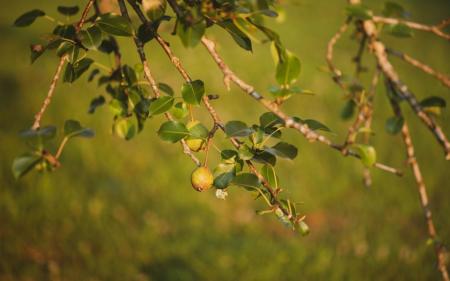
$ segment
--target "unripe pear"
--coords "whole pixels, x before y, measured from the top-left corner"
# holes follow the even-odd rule
[[[192,172],[191,177],[191,183],[194,189],[197,191],[201,192],[206,190],[212,187],[214,179],[213,175],[210,170],[206,167],[202,166],[197,168]]]
[[[197,152],[203,149],[205,142],[205,140],[204,139],[192,138],[188,138],[186,141],[186,143],[191,151]],[[196,120],[195,120],[187,123],[186,127],[189,131],[190,130],[197,125],[201,123],[200,122]]]

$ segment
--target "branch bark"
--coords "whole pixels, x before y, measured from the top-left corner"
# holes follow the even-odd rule
[[[46,97],[40,109],[34,118],[34,122],[31,129],[36,130],[40,128],[41,120],[46,110],[51,102],[53,96],[64,65],[67,60],[68,55],[63,55],[60,59],[55,73],[53,77]],[[89,0],[83,11],[82,15],[80,19],[75,28],[77,34],[80,31],[86,20],[88,14],[95,0]]]

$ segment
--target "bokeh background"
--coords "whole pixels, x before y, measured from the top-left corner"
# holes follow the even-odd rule
[[[107,107],[102,107],[93,115],[86,114],[90,100],[104,92],[83,78],[73,85],[59,84],[52,103],[44,118],[44,124],[54,124],[62,128],[65,119],[76,119],[97,132],[93,140],[77,139],[70,143],[62,156],[63,166],[52,174],[31,173],[18,182],[12,178],[11,167],[12,159],[26,149],[16,133],[29,126],[45,95],[57,62],[55,54],[46,54],[30,66],[28,45],[37,41],[52,24],[41,18],[29,29],[12,28],[12,23],[18,15],[33,8],[40,8],[57,17],[55,0],[4,2],[0,14],[0,254],[0,280],[333,280],[439,280],[433,248],[428,245],[425,225],[414,181],[405,163],[405,152],[399,137],[384,133],[384,122],[391,114],[382,85],[377,92],[373,142],[380,161],[403,169],[407,173],[401,178],[377,170],[373,171],[373,187],[367,188],[362,185],[362,164],[318,144],[310,144],[294,132],[286,134],[288,140],[299,146],[299,157],[294,161],[281,161],[278,170],[282,185],[290,197],[302,202],[301,211],[306,214],[312,232],[306,238],[285,228],[272,216],[257,216],[254,209],[263,208],[251,196],[237,188],[230,188],[227,201],[216,200],[214,192],[198,193],[191,188],[189,180],[193,165],[181,152],[179,146],[162,143],[155,134],[162,119],[155,118],[147,123],[145,131],[128,143],[111,135],[112,116]],[[318,70],[325,65],[324,55],[327,42],[345,18],[345,0],[296,0],[283,3],[285,21],[269,20],[271,26],[280,33],[286,46],[302,59],[301,87],[314,90],[317,96],[296,96],[286,106],[286,111],[302,117],[320,120],[334,131],[329,137],[337,141],[343,141],[349,122],[340,119],[344,95],[325,73]],[[429,192],[435,222],[443,242],[450,243],[450,161],[445,161],[441,149],[431,135],[405,106],[417,152]],[[225,91],[220,73],[202,46],[188,50],[182,48],[179,39],[166,34],[167,38],[193,77],[204,80],[210,93],[221,94],[220,100],[214,102],[224,120],[241,119],[252,125],[264,110],[234,87],[230,93]],[[219,41],[219,49],[233,69],[263,92],[274,80],[274,68],[268,45],[256,45],[253,53],[242,51],[224,32],[214,29],[208,33]],[[445,73],[450,73],[450,44],[429,34],[415,32],[414,39],[399,39],[384,35],[387,44],[408,53]],[[411,88],[421,98],[438,94],[448,100],[450,91],[431,78],[394,58],[393,62]],[[450,16],[450,3],[445,0],[439,1],[399,0],[418,22],[435,23]],[[182,80],[157,45],[153,42],[145,47],[156,79],[179,89]],[[336,62],[343,70],[352,71],[350,59],[356,52],[357,46],[348,32],[336,48]],[[129,41],[122,39],[124,60],[134,66],[138,58]],[[445,109],[439,120],[446,132],[450,133],[450,114]],[[378,12],[382,9],[382,1],[364,1]],[[86,1],[56,1],[60,5],[82,4]],[[364,63],[373,70],[374,59],[366,55]],[[363,76],[366,82],[370,77],[370,73]]]

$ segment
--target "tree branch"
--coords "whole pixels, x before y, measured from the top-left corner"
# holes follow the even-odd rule
[[[395,25],[396,24],[403,24],[409,27],[410,28],[427,32],[431,32],[440,37],[447,40],[450,40],[450,35],[445,33],[441,30],[441,26],[445,27],[448,23],[447,24],[448,19],[441,23],[433,26],[423,24],[410,21],[403,20],[392,18],[388,18],[377,16],[372,16],[372,21],[376,23],[382,23]]]
[[[409,104],[419,118],[428,128],[432,132],[439,144],[443,147],[446,159],[450,161],[450,143],[439,125],[436,124],[435,120],[424,111],[417,100],[414,94],[410,91],[406,85],[402,83],[396,71],[388,59],[386,49],[383,43],[378,40],[378,35],[374,21],[370,20],[363,21],[364,30],[368,37],[370,46],[377,60],[379,66],[386,77],[388,79],[392,82],[396,89],[400,92],[402,96]],[[359,3],[359,0],[353,0],[353,2]]]
[[[333,61],[334,48],[336,44],[343,34],[347,31],[351,18],[349,17],[346,21],[333,36],[329,41],[327,45],[327,48],[326,59],[329,69],[332,73],[333,75],[333,79],[341,88],[346,89],[345,85],[341,83],[342,73],[334,64]]]
[[[40,123],[43,115],[51,102],[53,96],[56,88],[56,85],[59,79],[64,65],[66,61],[68,56],[65,55],[61,57],[55,73],[53,77],[46,97],[40,109],[34,118],[34,122],[32,126],[32,130],[36,130],[40,128]],[[80,19],[75,28],[77,33],[80,31],[85,21],[91,7],[93,6],[94,0],[89,0],[83,11],[82,15]]]
[[[444,281],[449,281],[449,275],[446,267],[446,263],[445,259],[446,255],[445,248],[438,239],[436,230],[432,216],[432,212],[429,205],[429,201],[426,186],[418,163],[415,155],[415,151],[407,123],[405,122],[401,131],[402,138],[406,148],[408,164],[409,164],[413,173],[418,190],[420,202],[423,210],[427,226],[428,234],[429,238],[432,240],[438,262],[438,267]],[[391,99],[391,104],[394,112],[397,117],[403,118],[400,105]]]
[[[422,62],[419,61],[404,53],[388,48],[386,48],[386,52],[391,55],[393,55],[399,58],[417,68],[430,75],[435,77],[437,79],[445,86],[449,88],[450,88],[450,77],[446,75],[435,70],[431,67]]]

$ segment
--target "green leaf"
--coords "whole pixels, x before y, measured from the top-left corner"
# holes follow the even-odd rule
[[[243,160],[249,160],[253,158],[254,154],[252,150],[246,145],[242,145],[239,149],[239,158]]]
[[[225,132],[228,137],[245,137],[250,135],[253,133],[253,129],[248,127],[244,122],[240,121],[231,121],[225,124]]]
[[[209,132],[207,128],[201,123],[197,121],[192,121],[194,122],[190,122],[187,124],[187,128],[188,130],[190,135],[189,136],[190,139],[206,139],[208,136]]]
[[[79,11],[79,7],[77,6],[58,6],[57,8],[58,12],[62,14],[67,16],[71,16],[77,14]]]
[[[445,108],[446,106],[446,102],[443,98],[436,96],[432,96],[424,99],[420,102],[420,105],[423,107],[436,107]]]
[[[259,118],[260,125],[263,129],[270,128],[271,128],[277,125],[281,125],[284,124],[283,120],[280,118],[275,114],[271,112],[265,112],[267,113],[263,113]]]
[[[179,21],[177,25],[177,33],[181,40],[183,45],[186,47],[195,47],[200,41],[205,32],[206,26],[205,22],[203,20],[193,25],[189,25],[185,23],[183,23]]]
[[[369,145],[362,144],[358,144],[353,146],[353,147],[356,151],[360,157],[362,162],[366,167],[370,167],[374,165],[376,162],[376,152],[375,148]]]
[[[189,132],[184,124],[180,122],[176,121],[168,121],[164,123],[163,123],[159,129],[158,134],[162,140],[167,141],[173,143],[177,142],[186,137],[189,135]]]
[[[274,168],[272,165],[265,164],[261,169],[261,174],[266,180],[272,188],[277,189],[279,184],[279,181]]]
[[[351,4],[345,8],[348,16],[354,17],[361,20],[368,20],[372,18],[372,13],[366,6],[359,4],[357,5]]]
[[[105,102],[105,98],[101,95],[97,97],[93,99],[92,98],[88,111],[88,113],[93,114],[98,107],[102,106]]]
[[[163,83],[158,83],[158,88],[165,93],[170,96],[174,96],[174,92],[172,88],[167,84]]]
[[[404,122],[404,118],[403,117],[399,117],[395,116],[388,119],[387,120],[385,124],[385,130],[389,133],[394,135],[400,132],[403,126]]]
[[[238,158],[238,152],[234,150],[228,149],[226,149],[221,151],[221,156],[222,160],[223,160],[227,163],[235,163]]]
[[[59,46],[56,52],[59,57],[61,57],[67,54],[70,63],[74,63],[78,60],[79,52],[79,47],[74,44],[70,42],[64,41]]]
[[[186,117],[189,113],[186,103],[182,102],[178,102],[172,107],[170,111],[174,118],[178,119],[182,119]]]
[[[12,171],[15,178],[18,179],[23,176],[30,171],[42,160],[42,156],[34,154],[28,153],[15,158],[12,165]]]
[[[284,61],[279,61],[277,66],[276,73],[276,79],[279,84],[285,86],[287,86],[295,82],[300,74],[301,67],[300,60],[295,56],[289,53],[286,56]]]
[[[248,190],[254,190],[259,188],[260,186],[260,182],[257,176],[253,174],[249,173],[243,173],[238,175],[232,180],[232,184],[246,188]]]
[[[117,119],[114,123],[113,127],[113,131],[115,135],[123,139],[128,140],[129,140],[135,136],[136,132],[136,126],[131,119],[127,118],[122,118],[124,119]]]
[[[35,9],[25,13],[19,17],[15,20],[14,25],[17,27],[23,27],[31,25],[35,20],[39,17],[45,16],[45,12],[42,12],[44,11],[37,9]]]
[[[42,148],[42,144],[54,139],[56,135],[56,131],[57,131],[55,126],[45,126],[47,127],[42,127],[36,130],[30,129],[19,132],[19,136],[27,142],[27,143],[33,147],[38,148]]]
[[[126,103],[125,102],[118,99],[112,99],[109,104],[109,107],[112,113],[116,116],[126,115],[127,111],[128,108]]]
[[[301,123],[308,125],[308,127],[312,130],[320,130],[328,132],[332,132],[331,131],[327,126],[320,122],[316,120],[312,119],[305,119],[307,120],[302,120]]]
[[[150,116],[155,115],[161,114],[167,112],[172,107],[174,102],[174,98],[170,96],[163,96],[159,98],[158,98],[150,103],[149,110],[149,112]]]
[[[274,155],[282,158],[293,159],[297,156],[298,152],[298,149],[293,145],[289,144],[285,142],[279,142],[274,146],[270,148],[268,148],[265,150]]]
[[[387,29],[390,34],[396,37],[403,38],[409,38],[414,36],[414,33],[412,29],[408,26],[404,24],[400,23],[399,24],[395,24],[387,26]]]
[[[236,173],[235,168],[235,164],[220,163],[214,170],[214,181],[213,185],[218,189],[224,189],[228,187],[231,183],[235,177]]]
[[[130,22],[124,17],[119,15],[108,13],[109,14],[104,14],[99,17],[96,22],[97,26],[104,32],[112,35],[119,36],[132,36],[134,31],[132,26]]]
[[[69,24],[67,25],[60,25],[56,26],[54,30],[53,29],[53,34],[59,36],[63,38],[70,39],[72,40],[75,36],[76,34],[76,30],[74,26],[74,25]]]
[[[80,31],[79,36],[80,39],[83,46],[89,49],[93,50],[97,50],[100,45],[102,41],[102,31],[98,27],[94,25],[94,26],[90,27],[86,30],[84,30]]]
[[[408,14],[407,13],[404,8],[400,5],[396,3],[391,1],[387,1],[384,5],[384,10],[383,8],[382,14],[386,17],[397,17],[406,18],[404,17]]]
[[[228,32],[239,46],[248,51],[252,51],[252,43],[250,39],[245,33],[241,31],[237,25],[231,20],[227,20],[217,23]]]
[[[64,82],[72,83],[77,80],[80,76],[88,70],[90,66],[93,62],[93,60],[89,58],[84,58],[79,61],[73,64],[72,63],[68,63],[65,70],[64,77]]]
[[[155,31],[152,27],[147,24],[143,24],[139,26],[137,32],[137,36],[143,44],[144,44],[151,41],[155,36]]]
[[[196,80],[189,83],[184,83],[181,90],[182,96],[185,102],[189,104],[195,105],[199,105],[203,96],[205,92],[204,85],[203,81],[199,80]]]
[[[259,152],[256,154],[255,155],[252,160],[253,160],[256,162],[264,164],[268,164],[274,166],[276,165],[276,162],[277,160],[275,155],[267,151],[261,151],[263,152]]]
[[[81,126],[80,122],[79,122],[75,120],[67,120],[64,125],[64,136],[70,138],[75,137],[93,138],[95,134],[94,131],[88,128],[85,128]]]
[[[136,73],[134,69],[128,65],[123,65],[122,68],[123,74],[126,81],[129,86],[132,86],[136,84],[138,79]]]
[[[298,225],[299,232],[300,232],[302,236],[305,236],[309,234],[310,230],[309,226],[303,221],[300,221]]]
[[[356,105],[354,101],[352,100],[348,100],[342,109],[341,114],[341,118],[345,120],[346,120],[352,117],[354,113]]]

